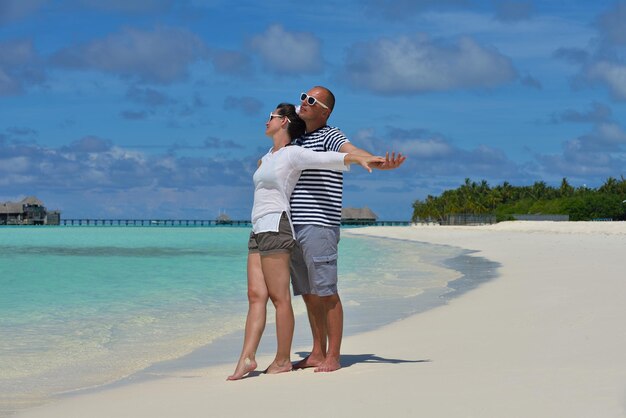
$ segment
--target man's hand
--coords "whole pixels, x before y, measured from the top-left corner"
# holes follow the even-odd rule
[[[397,168],[406,160],[406,156],[404,156],[400,153],[396,154],[395,152],[392,152],[391,159],[388,151],[385,156],[385,161],[381,163],[371,163],[370,166],[377,169],[382,170],[389,170]]]

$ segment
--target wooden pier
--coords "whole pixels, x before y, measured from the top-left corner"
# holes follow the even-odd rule
[[[81,226],[85,227],[94,226],[110,226],[133,227],[214,227],[218,226],[231,227],[251,227],[251,221],[247,220],[231,220],[227,221],[211,220],[192,220],[170,219],[73,219],[60,219],[60,225],[65,226]],[[409,221],[349,221],[342,222],[342,226],[407,226],[412,223]]]
[[[251,222],[247,220],[229,221],[205,220],[191,220],[169,219],[156,219],[152,220],[140,219],[63,219],[59,222],[64,226],[111,226],[164,227],[193,227],[236,226],[251,226]]]

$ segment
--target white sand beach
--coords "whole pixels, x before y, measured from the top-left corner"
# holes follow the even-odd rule
[[[626,222],[506,222],[495,225],[466,227],[437,226],[373,227],[349,230],[344,234],[363,234],[449,245],[476,251],[474,255],[500,263],[498,277],[441,306],[373,331],[345,338],[342,350],[344,368],[334,373],[317,374],[310,370],[274,375],[259,375],[232,383],[225,380],[235,364],[176,373],[160,378],[63,398],[17,415],[24,418],[121,417],[325,417],[600,417],[626,417]],[[271,359],[260,358],[260,365],[269,364]],[[311,347],[294,347],[295,353]]]

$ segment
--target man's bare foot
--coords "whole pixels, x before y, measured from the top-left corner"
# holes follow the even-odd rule
[[[256,369],[257,365],[256,361],[250,359],[247,357],[243,359],[240,359],[235,370],[233,374],[226,379],[229,380],[238,380],[242,378],[247,374]]]
[[[340,363],[338,359],[334,358],[327,357],[317,368],[315,368],[314,372],[330,372],[335,371],[341,368],[341,367]]]
[[[274,360],[266,370],[265,373],[268,374],[276,374],[286,372],[288,372],[292,370],[292,365],[290,360],[279,361],[275,360]]]
[[[293,368],[294,370],[298,369],[302,369],[321,366],[320,365],[323,363],[324,359],[323,357],[318,357],[310,355],[295,364],[294,363]]]

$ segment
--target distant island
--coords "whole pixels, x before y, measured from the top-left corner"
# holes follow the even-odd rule
[[[603,185],[595,189],[582,186],[577,188],[570,185],[564,177],[559,187],[552,187],[540,180],[529,186],[514,186],[506,182],[491,188],[485,179],[478,183],[466,178],[464,184],[453,190],[444,191],[439,197],[430,195],[424,200],[416,200],[413,204],[412,222],[433,222],[446,223],[451,216],[468,214],[494,220],[488,223],[519,219],[543,219],[580,221],[601,220],[626,220],[626,180],[622,175],[619,180],[612,177],[608,178]]]

